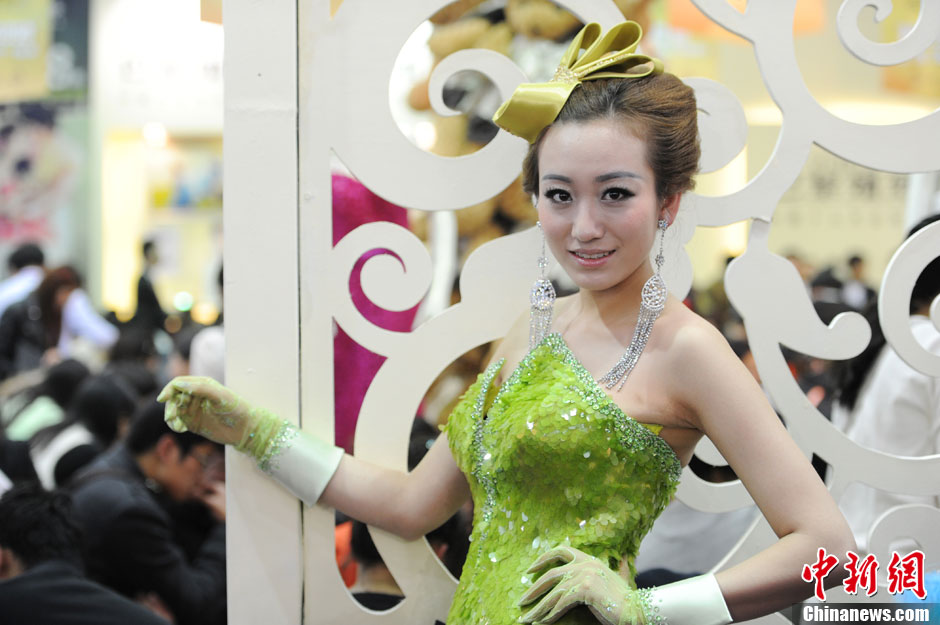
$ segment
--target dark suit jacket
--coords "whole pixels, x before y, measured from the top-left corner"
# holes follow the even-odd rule
[[[39,367],[42,355],[47,348],[51,347],[42,319],[41,311],[35,295],[31,295],[27,299],[12,305],[5,310],[0,318],[0,380],[17,373]]]
[[[139,605],[83,577],[72,564],[59,560],[51,560],[34,566],[16,577],[0,582],[0,621],[5,625],[168,625],[166,621]]]
[[[29,451],[29,443],[25,441],[15,441],[0,437],[0,468],[12,482],[38,480]]]
[[[146,272],[139,277],[137,288],[137,308],[134,316],[132,322],[140,327],[155,329],[162,329],[167,316],[160,304],[151,281]]]
[[[218,622],[225,609],[225,530],[222,524],[214,526],[194,557],[189,560],[174,535],[173,523],[158,495],[145,485],[145,478],[130,452],[121,444],[97,459],[76,476],[71,486],[76,517],[84,532],[86,565],[90,577],[130,598],[145,592],[155,592],[173,613],[179,625],[202,625]]]

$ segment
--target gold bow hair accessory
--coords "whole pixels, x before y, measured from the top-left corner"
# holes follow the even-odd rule
[[[556,119],[573,91],[585,80],[612,78],[636,78],[663,73],[662,61],[635,52],[642,35],[642,28],[636,22],[627,21],[613,27],[601,37],[601,26],[597,23],[588,23],[573,39],[563,57],[551,81],[542,83],[523,83],[518,86],[511,97],[501,105],[492,120],[503,129],[532,143],[538,138],[539,133]]]

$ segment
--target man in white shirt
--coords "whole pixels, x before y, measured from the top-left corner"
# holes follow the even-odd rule
[[[62,310],[62,322],[58,346],[58,355],[62,358],[70,358],[80,356],[75,352],[82,349],[80,341],[84,341],[92,348],[103,352],[110,348],[117,340],[119,336],[119,330],[100,315],[96,310],[83,289],[76,288],[69,293]]]
[[[39,246],[33,243],[28,243],[20,246],[8,257],[8,264],[10,276],[0,283],[0,316],[11,305],[24,299],[37,288],[44,276],[44,255]]]
[[[839,375],[839,400],[833,405],[832,422],[854,442],[864,447],[896,455],[918,457],[940,453],[940,378],[929,376],[911,367],[886,343],[873,308],[869,313],[873,337],[869,348],[854,360],[844,363],[844,373]],[[839,504],[849,523],[862,553],[868,549],[868,534],[873,524],[884,512],[898,505],[916,503],[940,507],[940,497],[903,495],[875,489],[865,484],[853,483],[848,486]],[[920,275],[912,292],[910,327],[914,337],[927,351],[940,356],[940,334],[928,317],[930,304],[940,292],[940,257],[929,264]],[[940,215],[934,215],[915,226],[910,235],[933,221],[940,220]]]
[[[858,399],[851,412],[840,405],[833,409],[833,423],[853,441],[865,447],[897,455],[918,457],[940,453],[940,379],[928,376],[914,369],[900,358],[890,346],[886,345],[878,356],[860,390]],[[867,535],[875,520],[888,509],[902,504],[919,503],[940,507],[940,498],[897,494],[875,489],[863,484],[853,483],[847,489],[839,503],[852,529],[860,549],[867,550]],[[940,335],[927,316],[915,315],[911,319],[911,329],[915,338],[930,352],[940,356]]]

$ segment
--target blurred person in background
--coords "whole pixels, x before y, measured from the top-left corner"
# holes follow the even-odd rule
[[[843,283],[835,274],[835,269],[831,266],[827,266],[814,275],[809,282],[812,302],[817,306],[817,311],[820,303],[828,305],[839,306],[843,306],[842,295]]]
[[[119,378],[134,390],[137,396],[145,396],[155,393],[158,387],[158,371],[160,363],[160,356],[155,345],[153,332],[130,325],[123,328],[118,339],[110,349],[108,355],[108,362],[104,369],[104,373]]]
[[[0,282],[0,316],[11,305],[24,299],[37,288],[44,276],[44,254],[40,247],[34,243],[24,243],[12,252],[8,259],[9,277]]]
[[[225,338],[223,326],[210,326],[199,331],[192,337],[190,350],[189,367],[190,375],[204,376],[212,378],[224,384],[225,375]]]
[[[867,348],[853,359],[837,363],[835,370],[837,397],[832,413],[833,424],[847,435],[849,439],[864,447],[891,454],[918,457],[940,453],[940,378],[929,376],[911,367],[888,345],[879,320],[876,302],[872,302],[864,313],[872,329],[872,338]],[[862,553],[868,548],[868,531],[879,516],[894,506],[913,503],[920,503],[940,507],[940,497],[903,495],[877,490],[861,483],[851,483],[838,503],[848,521]],[[932,354],[940,356],[940,335],[929,318],[930,305],[940,293],[940,257],[927,265],[915,282],[910,303],[910,326],[912,334],[921,346]],[[908,234],[908,238],[925,226],[940,220],[940,215],[932,215],[915,225]]]
[[[108,349],[118,339],[118,329],[96,313],[81,286],[81,277],[73,267],[64,266],[49,271],[36,290],[24,300],[10,306],[0,318],[0,378],[6,378],[14,374],[58,362],[64,358],[74,357],[84,360],[95,360],[95,352]]]
[[[76,393],[63,422],[38,431],[30,440],[30,454],[38,477],[43,486],[50,489],[65,485],[73,474],[111,446],[124,434],[135,408],[135,397],[132,391],[118,379],[104,376],[95,376],[83,382]]]
[[[173,349],[168,358],[167,373],[170,377],[189,374],[193,367],[203,375],[211,376],[220,381],[224,379],[224,331],[219,325],[206,327],[194,324],[180,330],[174,337]],[[211,532],[216,520],[210,509],[199,500],[182,501],[169,504],[168,510],[176,526],[176,536],[181,546],[190,558],[195,558],[199,549]],[[218,448],[208,460],[206,466],[206,478],[209,483],[225,483],[224,462],[224,449]]]
[[[52,366],[48,369],[42,382],[11,397],[0,407],[0,418],[5,436],[9,439],[22,441],[27,440],[40,430],[46,427],[55,425],[63,421],[67,410],[79,386],[90,374],[88,367],[75,359],[67,359]]]
[[[841,296],[844,303],[856,310],[863,310],[868,304],[876,299],[877,295],[876,291],[869,286],[865,278],[865,260],[859,255],[854,255],[849,258],[847,264],[851,276],[843,283]]]
[[[0,436],[0,496],[15,483],[26,481],[38,481],[29,453],[28,441],[12,441]]]
[[[152,594],[178,625],[208,625],[225,622],[225,504],[223,484],[211,481],[215,459],[219,457],[220,447],[194,434],[172,432],[164,422],[162,405],[149,400],[138,410],[125,440],[98,458],[75,477],[69,486],[75,503],[75,515],[84,532],[86,560],[90,577],[131,598]],[[217,520],[194,554],[188,555],[186,547],[180,540],[168,509],[174,504],[195,499],[202,500]]]
[[[192,342],[195,336],[204,327],[196,325],[185,327],[175,334],[173,338],[173,349],[168,358],[166,373],[167,377],[171,378],[182,375],[189,375],[190,369],[190,362]]]
[[[196,375],[210,377],[220,382],[224,382],[225,362],[224,311],[222,307],[224,300],[224,289],[223,284],[224,268],[220,267],[217,277],[219,291],[220,311],[214,323],[207,327],[198,326],[190,330],[188,335],[184,335],[177,346],[185,351],[185,358],[181,350],[178,358],[170,357],[175,370],[187,370],[189,375]],[[179,374],[170,372],[171,378]]]
[[[730,340],[737,340],[742,337],[743,329],[743,324],[740,317],[731,305],[725,290],[723,271],[721,276],[705,289],[695,295],[695,310],[722,332]],[[731,255],[725,257],[724,266],[726,268],[736,257]]]
[[[159,261],[159,257],[155,242],[147,239],[142,245],[143,265],[142,273],[138,280],[137,287],[137,307],[134,315],[130,323],[135,326],[152,332],[163,329],[167,316],[161,305],[154,289],[151,277],[151,273]]]
[[[166,621],[141,606],[83,577],[80,553],[80,532],[73,519],[71,502],[66,494],[46,492],[37,483],[17,485],[0,497],[0,613],[4,625],[166,625]]]

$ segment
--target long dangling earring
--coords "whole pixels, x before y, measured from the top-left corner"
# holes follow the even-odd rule
[[[556,296],[554,288],[550,280],[546,277],[548,262],[545,237],[540,222],[536,223],[542,238],[541,254],[538,259],[539,271],[539,277],[533,285],[530,294],[530,319],[529,350],[533,349],[540,344],[551,328],[553,313],[553,307]]]
[[[666,219],[659,219],[658,226],[660,233],[660,242],[659,251],[654,260],[656,266],[654,275],[650,277],[644,285],[641,292],[641,303],[636,326],[631,342],[626,351],[621,358],[608,373],[600,379],[599,383],[605,384],[607,389],[613,389],[615,385],[618,391],[622,388],[627,378],[635,366],[647,343],[654,324],[664,308],[668,293],[665,283],[661,275],[661,269],[664,262],[663,248],[665,232],[669,224]]]

